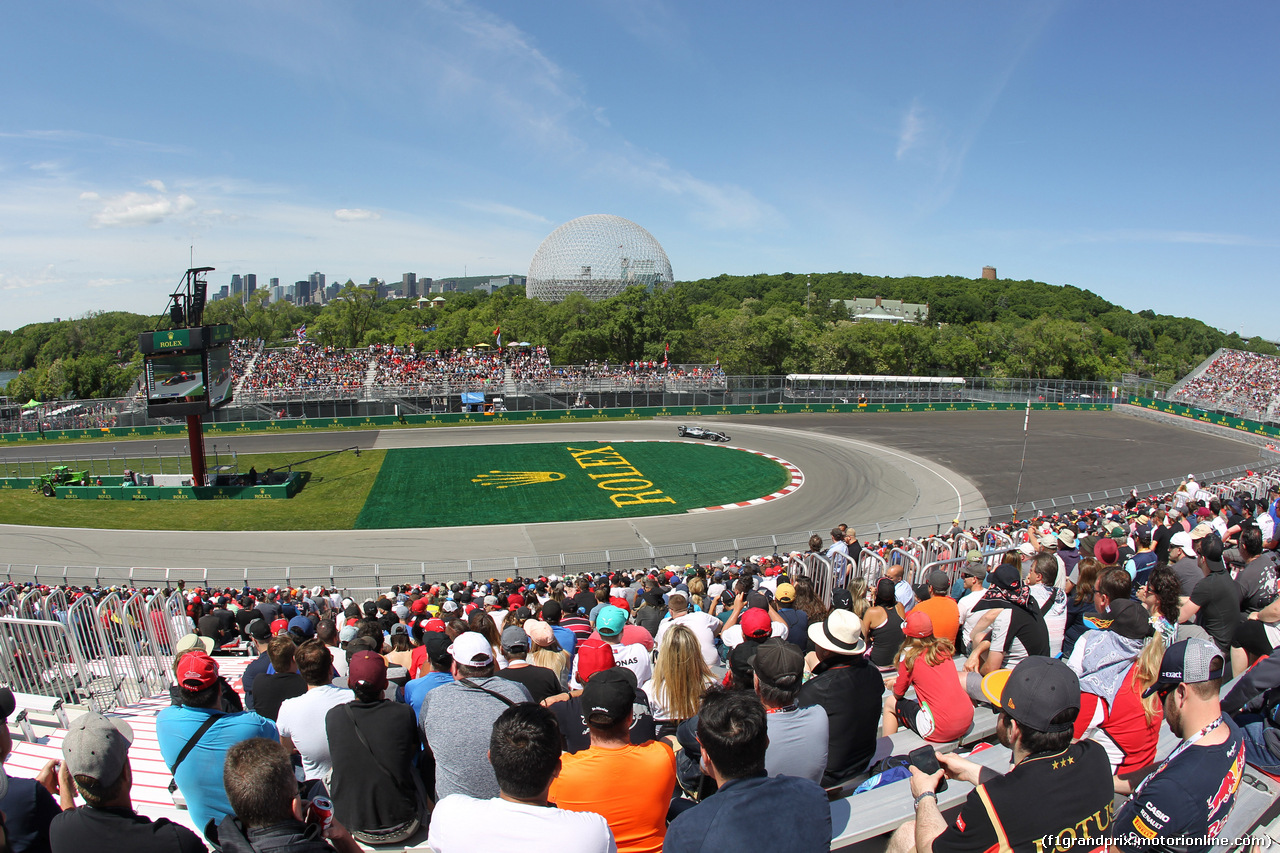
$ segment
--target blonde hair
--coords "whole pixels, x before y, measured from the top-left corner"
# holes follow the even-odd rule
[[[863,577],[859,576],[851,580],[848,586],[852,599],[852,610],[861,620],[870,606],[868,598],[868,585],[867,580]]]
[[[555,672],[558,679],[562,678],[569,661],[569,655],[556,644],[551,647],[542,647],[534,643],[525,660],[530,664],[547,668]]]
[[[943,661],[952,659],[955,654],[954,644],[948,640],[931,636],[926,638],[906,637],[899,650],[897,660],[902,662],[908,671],[912,669],[918,657],[923,653],[926,657],[926,663],[930,666],[937,666]]]
[[[1142,699],[1142,693],[1156,683],[1160,670],[1160,666],[1165,650],[1164,638],[1158,629],[1144,644],[1135,664],[1136,670],[1132,683],[1132,689],[1138,694],[1148,723],[1163,715],[1163,706],[1157,693]]]
[[[695,634],[684,625],[674,624],[664,634],[653,668],[653,694],[664,707],[672,720],[687,720],[698,713],[701,697],[708,682],[715,678],[703,658],[700,644]]]
[[[688,581],[689,597],[691,605],[696,605],[700,610],[705,611],[709,610],[708,603],[706,598],[707,586],[705,579],[695,576]]]

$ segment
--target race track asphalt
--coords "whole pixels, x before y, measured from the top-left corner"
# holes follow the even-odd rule
[[[805,485],[791,496],[762,505],[722,511],[635,519],[419,530],[218,533],[110,531],[0,525],[0,563],[68,566],[273,567],[445,561],[592,551],[827,529],[840,520],[854,525],[865,539],[874,525],[904,518],[981,516],[985,507],[1012,503],[1023,444],[1023,412],[963,412],[785,415],[701,420],[731,434],[734,444],[768,452],[798,465],[805,474]],[[1257,461],[1258,449],[1247,443],[1109,412],[1048,411],[1031,413],[1022,490],[1023,501],[1123,486]],[[241,436],[216,442],[239,453],[295,452],[303,456],[356,445],[373,448],[577,440],[674,438],[675,420]],[[0,459],[33,456],[38,448],[0,448]],[[183,448],[186,440],[148,441],[144,444]]]

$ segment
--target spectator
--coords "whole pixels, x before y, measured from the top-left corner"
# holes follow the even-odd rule
[[[1011,669],[1027,657],[1049,655],[1048,631],[1038,606],[1032,607],[1029,589],[1014,566],[1003,564],[990,574],[991,585],[974,610],[989,611],[981,617],[975,630],[975,643],[964,669],[969,673],[966,686],[968,694],[976,700],[981,699],[980,676],[1004,668]],[[982,636],[989,626],[989,636]]]
[[[424,633],[423,646],[426,650],[426,662],[431,670],[405,684],[403,693],[405,703],[409,704],[413,711],[415,720],[419,719],[424,698],[433,689],[454,680],[452,670],[453,660],[449,652],[450,641],[445,633],[429,631]]]
[[[324,853],[359,853],[362,849],[335,816],[326,829],[319,824],[303,822],[304,804],[299,798],[289,754],[281,744],[265,739],[250,739],[235,745],[228,752],[222,775],[234,813],[218,825],[216,837],[223,853]]]
[[[958,633],[958,650],[967,653],[971,647],[973,634],[978,622],[982,618],[983,612],[974,608],[987,592],[984,583],[987,576],[986,566],[981,562],[981,554],[976,549],[969,552],[970,556],[962,566],[960,572],[960,577],[963,592],[957,602],[957,615],[960,622],[960,629]]]
[[[929,586],[931,594],[927,599],[918,602],[915,609],[929,616],[936,638],[948,641],[954,646],[960,623],[958,605],[956,601],[948,596],[950,581],[945,572],[935,569],[929,574]]]
[[[163,708],[156,717],[156,734],[162,757],[186,803],[191,818],[196,828],[205,828],[231,814],[232,810],[220,775],[208,770],[223,766],[227,750],[238,742],[256,737],[279,739],[275,723],[254,712],[224,713],[220,710],[219,668],[216,661],[201,651],[192,651],[181,657],[177,671],[178,682],[182,690],[183,704]]]
[[[561,649],[567,653],[571,659],[574,655],[578,638],[575,631],[561,624],[564,609],[559,601],[550,600],[542,604],[542,620],[551,626],[552,630]],[[590,636],[590,627],[588,622],[586,636]]]
[[[820,783],[827,767],[829,732],[826,710],[819,704],[801,708],[794,699],[803,682],[804,656],[794,644],[777,639],[770,639],[761,644],[749,660],[754,672],[754,689],[767,713],[767,727],[769,743],[766,755],[766,770],[770,776],[794,776]]]
[[[1204,577],[1194,588],[1187,603],[1181,607],[1179,622],[1188,622],[1194,619],[1209,635],[1224,655],[1229,656],[1231,643],[1242,617],[1243,590],[1231,577],[1222,560],[1223,545],[1216,536],[1210,535],[1201,538],[1198,547],[1198,562]],[[1231,660],[1227,657],[1228,673]]]
[[[530,663],[549,669],[555,674],[560,684],[567,687],[570,667],[570,655],[560,647],[555,632],[548,623],[533,619],[525,620],[524,628],[530,639],[531,647],[528,659]]]
[[[134,811],[131,796],[133,776],[127,753],[134,737],[131,728],[121,720],[110,720],[93,710],[75,720],[63,739],[59,786],[65,810],[53,818],[48,837],[50,849],[55,853],[82,853],[89,850],[110,853],[151,853],[157,851],[188,853],[205,853],[205,845],[197,835],[185,827],[163,818],[153,821]],[[73,789],[85,800],[85,807],[74,808],[71,799]]]
[[[866,770],[874,753],[884,688],[883,676],[865,658],[866,643],[863,639],[860,619],[849,610],[833,610],[824,621],[809,627],[809,638],[813,642],[818,659],[812,678],[801,687],[795,699],[802,708],[820,704],[826,711],[829,723],[828,764],[821,783],[825,786],[834,786]]]
[[[560,775],[553,781],[550,794],[559,807],[572,811],[594,812],[606,818],[620,853],[657,853],[663,849],[667,815],[676,782],[676,760],[671,748],[665,741],[653,741],[637,746],[629,741],[637,688],[630,672],[617,666],[594,674],[583,687],[581,704],[591,737],[591,748],[564,757]]]
[[[281,634],[271,639],[268,645],[268,655],[274,672],[262,674],[255,681],[255,711],[273,722],[277,719],[281,704],[286,700],[304,695],[307,691],[307,683],[296,669],[294,659],[296,648],[293,638],[287,634]]]
[[[1059,569],[1058,562],[1049,555],[1036,555],[1026,572],[1026,581],[1031,595],[1045,623],[1049,641],[1049,656],[1057,657],[1061,654],[1067,620],[1067,610],[1068,594],[1056,584]]]
[[[900,564],[893,564],[888,566],[885,572],[885,577],[893,581],[895,585],[895,599],[903,615],[913,609],[916,603],[916,599],[910,581],[904,577],[904,566]]]
[[[1280,655],[1273,654],[1263,658],[1244,672],[1223,701],[1223,710],[1232,715],[1245,736],[1247,760],[1251,764],[1274,775],[1280,774],[1280,680]],[[1280,619],[1280,602],[1276,602],[1243,623],[1242,627],[1255,624],[1262,618]]]
[[[450,647],[455,681],[434,688],[424,696],[419,722],[424,738],[436,761],[435,789],[438,800],[455,793],[487,800],[500,794],[491,766],[484,758],[484,750],[493,723],[504,709],[515,703],[531,701],[531,696],[523,685],[496,676],[496,664],[489,641],[479,633],[468,631],[457,638]]]
[[[332,618],[321,619],[317,625],[316,636],[329,649],[337,677],[334,684],[345,685],[347,676],[347,660],[340,643],[340,632],[336,623]]]
[[[705,611],[689,611],[687,599],[682,593],[672,593],[667,600],[671,615],[659,624],[655,640],[660,645],[664,635],[673,625],[682,625],[693,632],[698,641],[703,659],[708,667],[717,665],[719,661],[719,653],[716,646],[716,638],[722,627],[720,620]]]
[[[1063,636],[1062,655],[1069,656],[1077,640],[1088,628],[1085,620],[1095,615],[1094,593],[1098,576],[1103,567],[1099,558],[1083,558],[1077,566],[1076,581],[1068,593],[1067,618]],[[1095,552],[1101,550],[1113,560],[1116,552],[1112,540],[1107,538],[1099,540],[1095,547]]]
[[[826,853],[831,847],[831,814],[825,791],[810,780],[787,776],[769,776],[766,767],[769,738],[766,712],[756,696],[751,692],[714,690],[705,697],[698,718],[697,736],[703,747],[703,767],[718,785],[717,793],[677,816],[668,827],[663,853],[696,853],[703,851],[752,850],[763,846],[779,853]],[[785,826],[763,838],[761,826],[761,814],[785,816]]]
[[[390,844],[405,841],[419,830],[422,805],[415,780],[415,764],[421,752],[421,740],[409,707],[383,698],[388,685],[386,661],[378,653],[363,649],[350,659],[348,683],[355,696],[354,702],[333,706],[326,715],[325,724],[333,767],[331,788],[335,817],[347,827],[355,839],[366,844]]]
[[[501,795],[481,800],[458,793],[441,799],[432,813],[428,844],[435,853],[487,853],[494,850],[547,851],[557,853],[614,853],[617,849],[607,822],[599,814],[563,810],[550,803],[549,790],[561,767],[561,735],[554,715],[548,709],[522,702],[505,709],[495,721],[489,738],[488,755]]]
[[[659,736],[671,734],[680,723],[696,715],[701,696],[708,686],[715,683],[715,677],[705,662],[700,644],[693,631],[680,623],[661,633],[660,648],[653,667],[653,677],[642,685],[643,692],[649,697]]]
[[[3,824],[12,853],[47,853],[49,849],[49,826],[60,811],[59,803],[53,798],[60,793],[58,781],[59,767],[56,760],[49,760],[35,779],[11,778],[7,780],[7,786],[0,798],[0,811],[4,816]],[[0,767],[12,751],[12,739],[8,727],[8,719],[16,709],[16,700],[10,687],[0,687]],[[71,800],[64,800],[66,808],[72,806]]]
[[[1246,759],[1245,738],[1233,720],[1222,713],[1219,696],[1227,660],[1213,642],[1192,638],[1175,644],[1163,654],[1157,681],[1144,692],[1144,697],[1156,695],[1162,703],[1165,721],[1181,741],[1158,767],[1152,766],[1115,785],[1119,794],[1130,794],[1130,782],[1142,779],[1113,817],[1111,828],[1119,850],[1149,849],[1145,839],[1167,839],[1162,847],[1184,844],[1183,838],[1215,838],[1235,802]],[[1194,851],[1212,849],[1209,844],[1188,847]],[[1141,846],[1130,839],[1144,838]]]
[[[638,684],[648,681],[652,674],[649,652],[642,643],[626,643],[621,639],[627,617],[626,611],[612,605],[605,605],[600,609],[596,623],[599,637],[611,647],[614,665],[630,669],[635,676]],[[570,687],[580,688],[583,683],[578,674],[579,657],[575,657],[573,674],[570,680]]]
[[[870,645],[868,656],[870,663],[882,672],[891,672],[894,667],[893,662],[903,641],[902,623],[905,617],[905,610],[898,601],[896,583],[892,578],[886,576],[879,579],[875,587],[875,599],[873,605],[866,612],[866,617],[863,623],[863,632]]]
[[[779,616],[783,619],[787,626],[787,640],[802,650],[806,649],[807,639],[806,633],[809,622],[809,616],[805,611],[796,607],[797,590],[795,586],[788,582],[782,582],[777,584],[775,591],[775,599]]]
[[[883,734],[893,735],[901,723],[928,741],[942,743],[957,741],[972,727],[973,706],[960,683],[953,658],[955,648],[949,641],[935,637],[930,617],[918,607],[907,615],[904,631],[906,638],[896,659],[897,675],[891,694],[885,698]],[[906,698],[905,693],[914,683],[917,699]]]
[[[530,637],[523,628],[517,625],[505,627],[501,636],[502,653],[507,660],[507,666],[497,672],[498,677],[524,685],[535,703],[540,703],[547,698],[564,692],[556,673],[549,669],[531,664],[527,659],[531,643]]]
[[[244,692],[244,708],[248,711],[254,711],[254,700],[253,685],[259,675],[266,674],[272,665],[267,652],[272,635],[269,624],[260,617],[256,617],[246,625],[245,630],[257,653],[257,658],[246,667],[241,676],[241,685]],[[259,611],[251,610],[250,612],[256,613]]]
[[[175,675],[177,664],[182,656],[189,651],[194,650],[198,651],[202,650],[207,654],[211,654],[214,644],[209,638],[192,633],[185,636],[174,645],[174,661]],[[219,684],[221,688],[220,701],[220,708],[227,713],[245,710],[240,697],[223,676],[219,675]],[[170,698],[171,704],[182,704],[182,694],[180,686],[176,683],[170,687]]]
[[[916,819],[901,826],[890,839],[889,853],[996,849],[1039,850],[1045,838],[1074,832],[1074,837],[1098,837],[1108,829],[1113,795],[1108,764],[1101,746],[1089,740],[1072,743],[1072,726],[1080,707],[1078,679],[1064,663],[1042,656],[1027,657],[1012,670],[999,670],[983,678],[984,695],[1001,710],[996,729],[1000,743],[1012,750],[1013,768],[1004,775],[954,754],[938,753],[941,770],[929,776],[912,767],[910,785],[916,808]],[[974,785],[954,822],[948,826],[937,806],[936,787],[944,775]],[[1028,807],[1029,791],[1037,803],[1053,803],[1052,808]]]
[[[289,751],[296,751],[300,756],[306,781],[322,781],[328,789],[333,767],[326,726],[327,712],[334,707],[353,701],[355,697],[352,690],[333,687],[333,657],[328,648],[322,641],[316,639],[305,642],[296,649],[295,660],[300,674],[308,688],[304,695],[285,700],[280,707],[277,723],[282,743]]]

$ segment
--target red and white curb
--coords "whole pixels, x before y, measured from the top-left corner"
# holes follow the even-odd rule
[[[770,459],[787,469],[791,475],[791,482],[784,488],[774,493],[751,500],[722,505],[691,509],[686,512],[697,513],[733,509],[765,504],[791,494],[799,489],[804,483],[805,479],[802,471],[792,463],[771,454],[748,448],[719,443],[709,446],[714,446],[751,453]],[[703,442],[675,439],[623,439],[613,443],[681,443],[708,446]]]

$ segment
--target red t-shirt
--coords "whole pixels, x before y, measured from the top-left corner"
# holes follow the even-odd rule
[[[928,740],[941,743],[959,740],[968,730],[973,723],[974,705],[961,685],[954,661],[949,657],[934,666],[929,666],[927,655],[922,653],[915,660],[911,670],[907,671],[904,662],[899,661],[897,665],[898,676],[893,689],[896,697],[902,698],[914,681],[918,701],[923,706],[927,706],[934,719],[935,728]]]
[[[1075,737],[1080,739],[1095,714],[1095,708],[1100,702],[1103,706],[1104,719],[1099,727],[1122,752],[1124,757],[1115,773],[1122,774],[1146,767],[1154,761],[1163,714],[1157,714],[1148,722],[1141,700],[1140,691],[1135,690],[1134,683],[1138,668],[1135,663],[1128,672],[1110,708],[1098,696],[1085,692],[1081,693],[1081,711],[1077,718]]]

